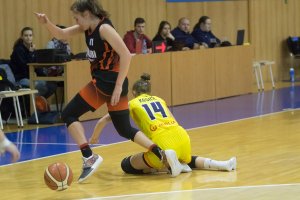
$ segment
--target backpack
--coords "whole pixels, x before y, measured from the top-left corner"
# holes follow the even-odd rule
[[[290,52],[294,55],[299,55],[300,53],[300,38],[298,37],[290,37],[292,36],[288,37],[287,41],[287,45]]]
[[[20,87],[15,83],[15,79],[13,74],[8,64],[0,64],[0,91],[14,90],[18,90]],[[13,100],[12,98],[3,98],[0,107],[2,118],[6,122],[11,116],[15,116]],[[29,97],[25,96],[25,97],[19,99],[20,101],[20,105],[28,105],[21,107],[22,116],[26,116],[28,112],[29,114],[29,106],[28,106],[30,102]]]
[[[12,90],[16,90],[17,88],[16,84],[14,84],[10,79],[9,81],[7,73],[6,71],[3,66],[4,65],[1,65],[0,70],[0,91],[3,91],[11,89]]]
[[[51,111],[47,112],[38,112],[37,114],[39,122],[39,124],[49,124],[62,123],[61,117],[59,112],[55,111]],[[28,124],[36,124],[35,114],[33,114],[29,117],[28,122]]]

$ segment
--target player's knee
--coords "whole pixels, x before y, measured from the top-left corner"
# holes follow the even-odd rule
[[[93,109],[92,107],[87,104],[79,94],[77,94],[69,103],[65,108],[62,113],[61,117],[63,121],[67,124],[67,126],[71,125],[72,123],[78,121],[80,116],[87,112],[88,111]]]
[[[78,118],[74,117],[66,110],[64,110],[61,115],[61,119],[62,119],[65,124],[66,122],[66,124],[68,128],[73,122],[78,121]]]
[[[129,116],[129,111],[127,110],[123,111],[115,112],[111,112],[109,113],[115,128],[120,136],[124,137],[133,141],[135,136],[138,131],[138,130],[132,127],[130,123]]]
[[[117,130],[119,134],[119,135],[123,137],[131,140],[134,141],[134,138],[136,134],[138,131],[138,130],[132,127],[126,127],[126,128]]]
[[[134,168],[131,164],[130,160],[131,156],[124,158],[121,163],[121,167],[124,172],[130,174],[144,174],[143,171],[144,170],[138,170]]]

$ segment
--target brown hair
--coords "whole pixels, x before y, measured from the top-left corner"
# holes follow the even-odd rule
[[[158,31],[156,35],[157,36],[159,36],[161,33],[165,25],[169,25],[171,29],[171,24],[167,21],[161,21],[159,26]]]
[[[132,88],[133,91],[135,91],[137,96],[141,94],[145,94],[143,93],[150,94],[151,92],[151,86],[150,79],[150,75],[146,73],[145,73],[143,74],[142,74],[140,78],[141,78],[141,79],[135,82]]]
[[[193,29],[194,30],[196,30],[198,27],[199,29],[201,24],[205,24],[206,22],[206,20],[211,19],[207,16],[204,16],[200,17],[197,24],[196,23]]]
[[[23,43],[23,41],[22,37],[24,33],[24,32],[29,30],[33,32],[33,29],[30,27],[25,27],[21,30],[20,35],[20,37],[16,40],[14,44],[13,49],[17,48],[15,47],[17,46],[22,43]]]
[[[139,17],[137,18],[136,18],[134,22],[134,26],[137,26],[137,24],[141,24],[146,22],[145,21],[143,18]]]
[[[72,5],[70,9],[74,12],[78,12],[82,13],[87,10],[91,12],[94,15],[100,18],[100,19],[104,18],[108,18],[109,17],[109,13],[103,9],[102,5],[97,1],[99,0],[76,0]]]

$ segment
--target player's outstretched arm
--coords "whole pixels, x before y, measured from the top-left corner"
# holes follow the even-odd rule
[[[95,127],[92,135],[90,139],[89,140],[90,144],[94,144],[98,143],[99,139],[100,136],[104,127],[110,122],[111,122],[111,119],[109,114],[106,114],[105,116],[98,120],[98,121]]]
[[[45,25],[50,33],[57,39],[62,40],[66,40],[70,38],[72,36],[83,32],[78,24],[67,28],[66,29],[62,29],[58,27],[50,21],[46,14],[34,12],[36,13],[34,13],[40,24]]]

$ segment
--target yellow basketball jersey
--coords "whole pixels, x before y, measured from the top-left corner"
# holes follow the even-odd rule
[[[179,126],[177,122],[172,115],[169,110],[164,100],[158,97],[145,94],[143,94],[131,100],[129,103],[130,114],[132,118],[141,131],[145,133],[145,135],[151,139],[156,135],[165,131]]]

